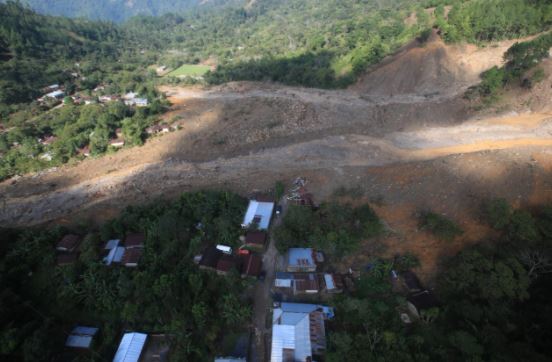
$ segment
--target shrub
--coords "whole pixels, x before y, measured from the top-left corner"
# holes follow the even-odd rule
[[[539,241],[541,237],[535,220],[529,212],[522,210],[517,210],[512,214],[510,223],[508,226],[508,233],[509,237],[513,240],[519,241],[534,242]]]
[[[509,204],[504,198],[498,198],[487,201],[484,206],[484,216],[487,222],[495,229],[500,230],[505,228],[509,224],[512,213],[511,208]]]
[[[428,230],[441,240],[450,241],[454,240],[458,236],[462,235],[463,233],[462,229],[452,221],[441,215],[431,212],[423,213],[420,222],[420,228]]]

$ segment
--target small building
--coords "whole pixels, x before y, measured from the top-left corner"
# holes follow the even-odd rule
[[[46,98],[50,98],[54,99],[59,100],[63,99],[66,93],[60,90],[57,90],[46,94],[44,97]]]
[[[274,207],[274,202],[262,202],[254,200],[250,200],[244,219],[242,223],[242,227],[247,228],[253,224],[257,225],[260,230],[268,230]]]
[[[39,143],[41,143],[43,145],[50,145],[56,141],[57,139],[57,137],[49,135],[40,140]]]
[[[322,279],[324,283],[324,290],[328,293],[339,293],[343,292],[344,284],[344,282],[342,276],[340,275],[325,273],[322,278]]]
[[[117,139],[113,139],[109,141],[110,146],[117,148],[120,148],[124,146],[125,144],[125,143],[124,139],[120,138],[115,138]]]
[[[288,257],[287,272],[315,272],[317,267],[316,263],[315,254],[314,250],[310,248],[290,248],[288,251]]]
[[[137,267],[140,260],[143,254],[143,249],[141,248],[125,248],[124,252],[120,263],[126,267]]]
[[[134,101],[134,105],[137,107],[145,107],[149,105],[149,102],[147,98],[135,98]]]
[[[231,255],[232,255],[232,248],[229,246],[218,244],[217,246],[216,244],[216,249],[217,249],[224,253],[224,254]]]
[[[320,305],[293,303],[281,303],[279,307],[274,308],[273,315],[272,340],[271,354],[270,361],[275,362],[300,361],[313,361],[318,357],[322,357],[326,349],[325,320],[333,318],[334,314],[332,308]]]
[[[292,288],[293,280],[293,275],[292,273],[282,272],[276,272],[275,279],[275,287],[280,288]]]
[[[214,360],[214,362],[246,362],[246,360],[245,358],[229,357],[216,357]]]
[[[294,294],[315,294],[319,292],[319,286],[318,279],[316,275],[312,273],[296,273],[293,277],[293,288]]]
[[[243,256],[242,261],[241,275],[245,276],[253,277],[257,277],[261,274],[262,268],[262,258],[259,256],[253,253]]]
[[[77,151],[79,155],[81,155],[85,157],[89,157],[91,154],[90,148],[88,145],[81,148]]]
[[[407,306],[408,310],[415,318],[419,319],[422,315],[423,311],[438,307],[438,302],[433,293],[427,290],[425,290],[420,292],[414,293],[407,297]]]
[[[103,261],[106,265],[117,264],[122,262],[122,259],[126,249],[122,246],[120,246],[120,239],[114,239],[108,241],[104,249],[107,254],[104,256]]]
[[[147,340],[147,334],[139,333],[125,333],[120,343],[117,351],[113,360],[113,362],[139,362],[143,350]]]
[[[202,254],[199,263],[199,267],[202,269],[216,269],[218,262],[222,256],[224,254],[214,246],[209,246],[211,247],[206,248]]]
[[[262,250],[264,247],[267,239],[267,235],[266,232],[262,231],[248,231],[245,236],[245,246],[259,250]]]
[[[127,249],[132,248],[143,248],[145,244],[146,237],[145,234],[141,233],[131,233],[126,236],[124,245]]]
[[[78,235],[72,234],[68,234],[63,237],[58,243],[56,247],[56,250],[64,252],[72,252],[76,251],[82,240],[82,238]]]
[[[67,347],[85,349],[89,349],[93,341],[94,337],[97,333],[99,329],[94,327],[77,326],[72,330],[67,339],[65,345]]]
[[[98,97],[99,102],[104,103],[108,103],[112,102],[117,101],[120,99],[119,96],[115,95],[104,95]]]

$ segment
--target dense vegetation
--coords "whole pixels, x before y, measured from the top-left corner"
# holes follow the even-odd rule
[[[493,200],[485,205],[483,215],[492,225],[503,230],[501,237],[495,242],[487,241],[462,251],[456,256],[447,261],[437,276],[437,290],[440,306],[426,311],[419,323],[407,327],[400,321],[399,312],[404,310],[405,298],[393,291],[389,273],[393,269],[400,271],[405,268],[395,261],[383,260],[375,261],[372,268],[363,274],[356,285],[357,291],[351,295],[344,296],[336,300],[336,320],[330,323],[328,361],[341,361],[345,355],[352,360],[381,361],[504,361],[550,361],[549,343],[552,336],[551,302],[552,298],[552,208],[547,207],[532,214],[524,210],[511,211],[510,207],[501,200]]]
[[[331,202],[323,204],[316,210],[302,206],[291,205],[283,218],[281,225],[276,229],[275,234],[278,249],[283,253],[290,247],[310,247],[324,251],[329,257],[340,257],[356,251],[364,239],[381,235],[384,227],[375,213],[367,204],[353,209],[350,205]]]
[[[144,129],[156,121],[155,116],[163,111],[166,103],[157,93],[154,86],[155,74],[145,69],[153,61],[133,47],[118,28],[111,24],[51,17],[39,15],[14,2],[0,5],[0,36],[4,58],[0,63],[0,124],[7,132],[0,131],[0,180],[15,175],[61,164],[75,157],[80,148],[90,146],[93,155],[101,154],[108,150],[108,141],[115,136],[115,129],[122,128],[127,146],[141,144],[144,139]],[[73,105],[72,99],[68,98],[63,108],[50,110],[59,103],[52,100],[41,103],[34,100],[47,92],[42,88],[55,83],[63,87],[66,93],[95,101],[102,95],[119,95],[132,91],[148,99],[150,106],[137,110],[126,106],[120,101],[105,105]],[[38,141],[53,136],[57,138],[53,144],[42,144]],[[93,91],[99,84],[103,87],[101,91]]]
[[[164,333],[170,336],[171,348],[171,360],[210,361],[216,353],[229,353],[220,349],[222,338],[232,332],[247,331],[246,325],[250,317],[250,306],[243,296],[248,283],[237,276],[220,277],[214,273],[202,271],[193,263],[193,257],[207,241],[238,237],[246,201],[232,194],[219,192],[183,194],[178,201],[171,203],[160,203],[125,210],[119,218],[107,223],[97,230],[83,226],[73,231],[85,235],[78,263],[63,267],[55,267],[54,245],[64,233],[63,229],[15,231],[0,230],[0,278],[2,307],[0,311],[0,359],[12,361],[36,361],[69,360],[61,357],[67,333],[75,325],[87,325],[100,327],[100,334],[90,354],[81,355],[82,360],[111,360],[124,330]],[[138,268],[108,267],[100,263],[100,251],[108,239],[124,237],[128,232],[145,232],[147,237],[144,254]],[[196,228],[199,223],[205,227]]]
[[[157,16],[167,13],[182,12],[200,5],[203,7],[228,3],[234,0],[180,0],[176,1],[172,0],[135,0],[131,1],[123,0],[81,0],[77,1],[73,0],[22,0],[27,4],[40,13],[70,17],[85,17],[91,19],[106,20],[115,22],[119,22],[136,15],[146,15]]]

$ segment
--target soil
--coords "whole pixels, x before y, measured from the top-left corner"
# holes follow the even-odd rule
[[[113,154],[0,183],[0,226],[27,226],[48,223],[74,225],[82,220],[100,222],[115,216],[124,206],[173,197],[181,192],[206,188],[224,188],[246,195],[271,188],[278,179],[287,184],[297,176],[308,177],[310,190],[318,202],[330,199],[338,187],[359,188],[363,196],[348,201],[372,203],[390,230],[388,237],[365,242],[363,252],[344,261],[342,267],[360,268],[370,257],[412,251],[422,260],[421,275],[429,278],[438,268],[443,255],[451,255],[465,246],[494,235],[478,218],[481,201],[489,197],[505,197],[517,205],[535,206],[552,201],[552,157],[551,63],[545,62],[546,79],[529,90],[513,89],[503,96],[503,104],[484,111],[478,111],[462,97],[464,90],[478,81],[477,72],[502,63],[502,54],[511,41],[480,49],[470,46],[449,46],[434,38],[423,46],[413,43],[387,59],[351,89],[334,91],[287,87],[273,84],[242,82],[216,87],[162,87],[174,106],[163,118],[180,125],[180,130],[147,141],[143,147],[124,149]],[[464,235],[451,243],[439,241],[418,228],[417,214],[428,209],[445,214],[464,228]]]

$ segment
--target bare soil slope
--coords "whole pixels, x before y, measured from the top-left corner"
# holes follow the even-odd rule
[[[503,65],[503,53],[516,41],[504,41],[481,48],[470,44],[448,45],[434,32],[425,44],[421,44],[417,41],[412,42],[397,53],[387,58],[371,72],[365,75],[352,89],[359,93],[371,95],[388,95],[388,96],[409,94],[430,96],[458,94],[479,81],[480,74],[493,66]]]

